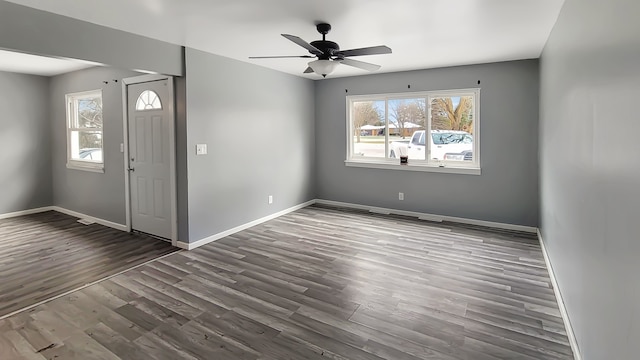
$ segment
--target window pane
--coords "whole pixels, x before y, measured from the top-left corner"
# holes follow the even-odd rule
[[[364,163],[401,164],[398,158],[408,156],[410,165],[427,167],[437,165],[444,167],[479,167],[477,154],[473,154],[479,146],[474,129],[478,128],[479,118],[475,108],[480,89],[466,89],[380,95],[349,97],[349,127],[352,132],[349,136],[348,160]]]
[[[76,107],[77,111],[77,122],[76,127],[81,128],[96,128],[101,129],[103,125],[102,112],[102,101],[101,97],[83,97],[85,98],[78,98]]]
[[[424,138],[424,134],[426,119],[426,98],[416,98],[414,99],[392,99],[388,101],[390,141],[390,157],[396,158],[406,154],[409,159],[420,160],[424,160],[426,151]]]
[[[473,126],[474,102],[472,96],[453,96],[449,97],[437,97],[432,99],[431,104],[431,128],[430,130],[432,143],[431,148],[430,159],[456,161],[473,161]]]
[[[103,162],[102,147],[102,133],[93,131],[71,131],[70,136],[70,155],[71,159],[76,160]]]
[[[145,110],[151,110],[162,109],[161,101],[158,96],[154,91],[150,90],[146,90],[141,93],[136,103],[136,110],[140,111]]]
[[[399,136],[403,138],[411,138],[412,134],[417,130],[425,130],[426,110],[425,99],[393,99],[389,101],[389,120],[390,134],[394,136]]]
[[[352,103],[352,127],[354,131],[353,138],[353,155],[357,156],[385,158],[385,133],[384,100],[378,101],[364,101]]]

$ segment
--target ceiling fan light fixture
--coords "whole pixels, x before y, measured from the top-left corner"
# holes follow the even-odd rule
[[[316,73],[324,77],[328,74],[332,73],[339,64],[339,61],[325,60],[316,60],[308,63],[308,66]]]

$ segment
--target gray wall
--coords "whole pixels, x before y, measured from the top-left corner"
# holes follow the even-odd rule
[[[164,42],[55,14],[11,3],[0,1],[0,48],[41,55],[63,57],[86,60],[110,65],[121,68],[144,70],[173,75],[183,75],[182,47]]]
[[[529,226],[538,226],[538,180],[537,147],[539,74],[537,60],[500,63],[321,80],[316,84],[317,198],[381,207]],[[393,93],[411,91],[473,88],[480,87],[480,127],[481,176],[347,167],[343,164],[346,156],[346,95]],[[398,201],[398,192],[405,192],[405,201]]]
[[[49,81],[47,77],[0,72],[0,214],[31,209],[51,205],[52,199],[50,153],[50,124],[48,120],[49,88]]]
[[[314,198],[314,87],[312,81],[222,57],[186,48],[187,96],[187,130],[189,238],[193,242],[304,202]],[[197,143],[207,143],[209,155],[195,156],[195,148]],[[267,205],[268,195],[274,195],[274,204]]]
[[[51,146],[53,186],[53,205],[120,224],[126,224],[125,207],[125,190],[124,157],[120,150],[120,145],[123,141],[123,112],[121,79],[141,74],[131,71],[105,67],[96,67],[52,77],[50,83],[50,96]],[[102,89],[103,103],[103,118],[104,174],[66,168],[67,151],[65,95],[70,93]],[[102,82],[108,80],[108,85]]]
[[[541,116],[540,139],[541,185],[541,230],[584,360],[615,359],[637,359],[640,351],[640,237],[637,226],[640,215],[640,113],[637,106],[640,96],[640,2],[624,0],[567,0],[541,58]]]

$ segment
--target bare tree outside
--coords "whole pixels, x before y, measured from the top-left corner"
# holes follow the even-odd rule
[[[405,138],[405,128],[409,123],[419,125],[424,127],[426,116],[426,108],[424,99],[404,99],[400,100],[393,100],[389,101],[389,121],[394,124],[402,138]]]
[[[87,131],[82,131],[79,135],[79,141],[80,149],[91,148],[98,148],[102,147],[102,130],[103,124],[102,101],[101,97],[95,98],[86,98],[78,100],[78,106],[77,127],[86,129],[88,130],[94,128],[97,132]]]
[[[361,128],[365,125],[376,125],[380,123],[382,117],[374,102],[372,101],[368,101],[366,102],[355,102],[353,108],[353,122],[354,130],[356,133],[358,143],[360,142]]]
[[[416,101],[416,108],[415,112],[416,119],[415,123],[421,126],[422,129],[426,129],[427,125],[427,113],[428,115],[427,103],[426,99],[422,98],[414,100]]]
[[[458,130],[467,132],[473,134],[473,120],[472,116],[473,104],[473,98],[470,96],[463,96],[461,97],[446,97],[436,98],[432,100],[431,108],[432,122],[431,126],[432,130]]]

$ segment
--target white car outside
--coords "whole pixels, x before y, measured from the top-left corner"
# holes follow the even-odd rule
[[[431,152],[430,159],[439,160],[445,160],[445,154],[460,153],[473,150],[473,139],[472,135],[464,131],[448,130],[432,130],[429,137]],[[425,130],[421,130],[414,132],[409,142],[391,142],[390,157],[399,157],[404,155],[408,155],[409,159],[421,160],[425,160],[426,148]]]

